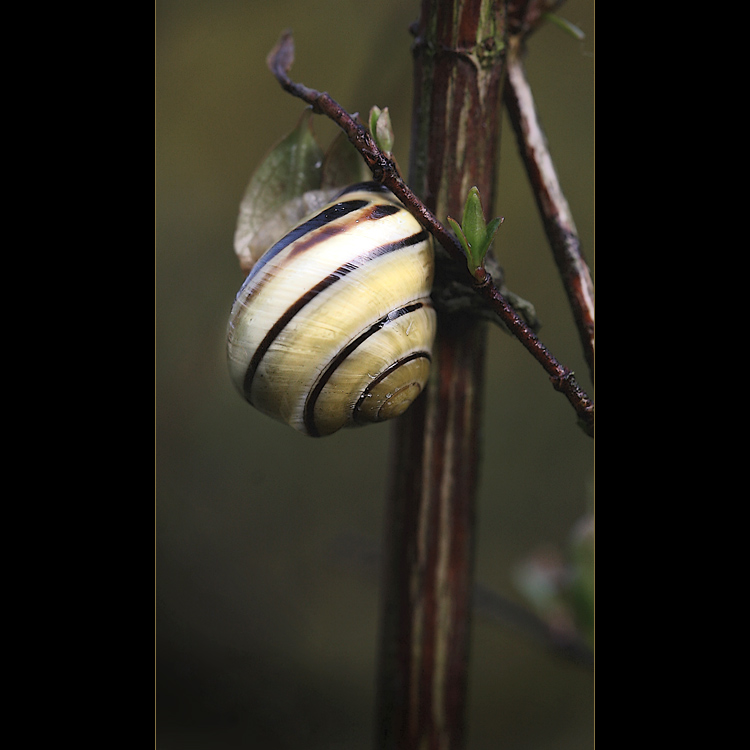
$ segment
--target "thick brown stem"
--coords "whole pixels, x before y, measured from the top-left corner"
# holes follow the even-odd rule
[[[394,425],[386,536],[388,552],[385,571],[376,736],[377,748],[463,748],[474,547],[475,505],[480,446],[480,421],[487,325],[467,315],[439,316],[433,374],[423,397]],[[424,0],[415,47],[415,98],[410,183],[430,211],[439,216],[460,215],[467,192],[474,184],[492,205],[504,61],[504,6],[487,0]]]
[[[425,396],[410,409],[409,416],[395,422],[392,435],[391,470],[385,537],[386,545],[379,670],[376,748],[458,748],[463,747],[469,639],[472,605],[472,572],[482,384],[485,344],[485,325],[453,316],[441,318],[435,372]]]

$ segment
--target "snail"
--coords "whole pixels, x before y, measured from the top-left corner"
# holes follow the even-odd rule
[[[436,317],[430,298],[434,267],[431,237],[386,187],[369,181],[350,186],[337,195],[333,201],[303,221],[266,251],[250,270],[234,301],[228,326],[227,349],[231,379],[247,401],[262,412],[312,437],[327,436],[341,429],[397,417],[416,399],[428,380]]]

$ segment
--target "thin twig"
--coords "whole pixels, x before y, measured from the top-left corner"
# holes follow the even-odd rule
[[[476,291],[490,306],[511,332],[545,369],[554,387],[564,394],[575,410],[585,432],[591,437],[594,433],[594,404],[578,384],[572,371],[558,362],[502,295],[494,283],[490,274],[485,271],[475,279],[469,273],[463,251],[457,239],[426,207],[402,179],[394,162],[380,150],[368,131],[327,94],[292,81],[288,74],[294,60],[294,46],[291,32],[287,29],[267,57],[267,65],[284,90],[308,103],[316,113],[323,114],[338,125],[365,160],[375,179],[388,187],[404,205],[432,234],[454,260],[464,268]]]
[[[522,41],[516,40],[511,46],[504,96],[505,105],[519,145],[519,150],[535,195],[547,236],[567,294],[593,381],[595,340],[594,319],[594,290],[589,268],[582,254],[580,242],[570,208],[564,196],[535,107],[532,91],[526,76],[522,60]]]
[[[536,109],[532,92],[525,73],[522,60],[528,39],[565,0],[511,0],[508,4],[509,52],[506,84],[504,88],[504,101],[542,218],[544,227],[569,300],[593,383],[595,362],[594,294],[590,271],[581,251],[580,242],[570,209],[562,191]]]

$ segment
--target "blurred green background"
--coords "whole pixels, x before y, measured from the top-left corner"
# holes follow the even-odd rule
[[[372,734],[378,602],[377,552],[381,544],[389,426],[346,431],[316,442],[254,412],[230,386],[223,339],[229,310],[242,278],[232,249],[239,201],[252,171],[273,143],[296,123],[302,104],[282,92],[265,68],[265,57],[283,28],[292,27],[296,43],[295,79],[328,92],[350,111],[368,112],[371,105],[388,106],[395,125],[397,160],[407,165],[411,91],[410,23],[419,15],[417,0],[286,2],[157,0],[155,7],[155,531],[156,746],[165,750],[188,748],[368,748]],[[522,601],[512,581],[517,565],[540,548],[565,548],[574,523],[584,514],[593,481],[594,445],[576,426],[572,407],[553,390],[542,370],[516,341],[494,328],[490,332],[476,572],[479,583],[515,601]],[[470,748],[593,748],[594,685],[591,672],[562,660],[517,632],[479,615],[474,619],[468,713]],[[582,43],[549,26],[531,39],[527,67],[550,146],[591,266],[594,252],[594,1],[570,0],[560,14],[585,30]],[[503,132],[499,198],[493,214],[506,217],[495,248],[511,290],[535,303],[542,322],[541,339],[593,395],[593,388],[507,120]],[[330,124],[319,119],[315,129],[325,143],[334,133]]]

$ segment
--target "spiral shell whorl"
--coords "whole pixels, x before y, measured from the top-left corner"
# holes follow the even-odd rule
[[[365,183],[346,189],[335,201],[293,229],[262,256],[239,291],[231,313],[228,334],[228,355],[231,378],[244,397],[260,410],[313,437],[330,434],[341,428],[396,417],[421,393],[428,376],[436,317],[429,298],[433,272],[431,237],[389,192],[375,183]]]

